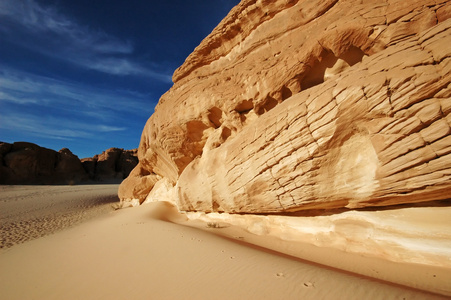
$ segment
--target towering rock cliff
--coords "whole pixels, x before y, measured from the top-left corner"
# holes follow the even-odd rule
[[[173,74],[174,85],[161,99],[143,131],[138,153],[140,162],[119,188],[119,196],[125,205],[156,201],[171,201],[190,218],[218,224],[235,224],[257,235],[273,236],[293,245],[304,243],[381,259],[380,263],[362,274],[451,296],[451,201],[451,1],[443,0],[408,1],[404,0],[368,1],[346,0],[242,0]],[[421,276],[433,276],[435,286],[424,285],[421,279],[414,284],[402,281],[396,271],[400,265],[384,268],[385,263],[423,264],[423,268],[437,268],[448,274],[444,276],[428,269]],[[315,261],[353,272],[352,263],[331,262],[323,257]],[[307,259],[300,250],[288,254]]]
[[[139,203],[164,199],[174,202],[181,210],[190,211],[244,213],[273,213],[294,212],[309,209],[359,208],[448,199],[451,194],[451,71],[451,2],[444,0],[407,1],[403,0],[369,1],[316,0],[312,1],[280,0],[242,0],[173,74],[174,86],[163,95],[143,131],[138,153],[140,162],[120,187],[119,194],[121,201]]]

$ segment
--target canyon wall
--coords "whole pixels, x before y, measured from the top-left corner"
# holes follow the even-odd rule
[[[244,213],[286,213],[313,209],[362,208],[449,199],[451,194],[451,80],[451,2],[444,0],[409,1],[401,0],[371,1],[305,0],[242,0],[173,74],[174,86],[163,95],[143,131],[138,153],[140,162],[120,187],[119,196],[123,202],[138,204],[147,201],[169,200],[185,211]]]

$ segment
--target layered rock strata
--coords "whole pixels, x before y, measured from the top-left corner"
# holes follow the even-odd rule
[[[191,211],[243,213],[280,213],[314,209],[356,208],[449,199],[451,194],[451,97],[451,2],[444,0],[409,1],[399,0],[375,1],[290,1],[284,0],[260,1],[242,0],[173,74],[174,86],[162,96],[153,114],[144,128],[138,152],[140,162],[120,187],[119,194],[122,201],[140,203],[164,198],[173,202],[182,210]]]

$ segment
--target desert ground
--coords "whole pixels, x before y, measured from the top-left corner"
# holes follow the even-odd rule
[[[75,186],[66,185],[46,186],[24,185],[0,185],[0,220],[1,224],[0,233],[0,249],[8,248],[14,245],[47,235],[63,229],[80,223],[100,214],[114,210],[112,205],[118,201],[117,195],[118,185],[110,184],[104,185],[81,185]]]
[[[164,202],[146,204],[138,207],[115,210],[117,185],[83,185],[79,186],[0,186],[0,212],[2,247],[0,254],[0,283],[1,299],[225,299],[446,299],[444,296],[355,274],[296,257],[289,253],[286,243],[273,237],[253,234],[243,228],[221,222],[209,223],[179,212],[171,204]],[[304,258],[324,256],[324,261],[345,259],[346,264],[356,264],[355,269],[364,269],[371,265],[371,259],[363,259],[305,245]],[[410,269],[401,267],[402,276],[415,280],[424,269],[414,266]],[[450,276],[444,271],[435,275],[445,280]]]

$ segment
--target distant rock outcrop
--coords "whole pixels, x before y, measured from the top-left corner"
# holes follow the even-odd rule
[[[264,1],[242,0],[173,74],[174,85],[160,100],[144,129],[138,152],[140,161],[130,177],[122,183],[119,193],[121,200],[135,203],[163,198],[170,199],[182,210],[191,211],[245,213],[279,213],[315,209],[353,208],[392,205],[446,199],[451,195],[451,21],[451,2],[446,0],[422,1],[389,0],[385,1],[340,1],[336,0],[290,1],[284,0]]]
[[[57,152],[53,150],[41,147],[35,144],[24,142],[16,142],[12,144],[4,143],[0,143],[0,155],[1,162],[0,183],[5,184],[57,184],[64,183],[69,184],[76,183],[88,180],[88,177],[79,159],[69,149],[64,148]]]
[[[12,144],[0,142],[0,184],[72,184],[91,181],[115,181],[119,182],[129,175],[130,172],[138,162],[136,155],[137,150],[126,150],[115,148],[109,149],[100,155],[89,158],[82,161],[68,149],[64,148],[57,152],[53,150],[41,147],[33,143],[21,142],[16,142]],[[88,164],[91,163],[92,167]]]
[[[133,169],[138,164],[137,149],[131,150],[125,150],[117,148],[110,148],[102,153],[91,158],[85,158],[81,160],[83,166],[91,179],[100,181],[117,180],[122,180],[128,176]]]

